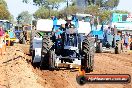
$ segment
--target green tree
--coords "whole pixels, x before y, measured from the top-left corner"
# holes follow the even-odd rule
[[[44,7],[40,7],[35,13],[35,15],[34,13],[35,18],[39,18],[44,19],[51,18],[49,17],[53,15],[54,16],[58,16],[59,14],[59,12],[51,9],[51,10],[48,9]]]
[[[88,3],[88,5],[94,5],[96,2],[96,0],[86,0]]]
[[[0,5],[2,5],[6,7],[7,9],[7,4],[5,0],[0,0]]]
[[[106,1],[104,6],[107,10],[111,10],[116,7],[118,6],[119,2],[119,0],[109,0],[107,1]]]
[[[76,5],[71,6],[73,5],[71,5],[67,8],[65,8],[59,12],[62,14],[76,14],[78,11],[78,9]]]
[[[14,16],[12,15],[10,15],[9,20],[10,22],[14,22]]]
[[[93,16],[98,16],[100,13],[99,6],[95,5],[89,5],[85,10],[84,12],[88,14],[95,15]]]
[[[9,20],[10,16],[10,12],[8,11],[7,4],[5,1],[6,0],[0,0],[0,19],[7,20]]]
[[[109,10],[105,10],[105,11],[100,12],[99,17],[101,19],[99,19],[101,23],[104,22],[102,23],[107,22],[111,19],[110,18],[112,12]]]
[[[36,5],[41,7],[42,6],[46,8],[58,9],[60,5],[60,3],[64,1],[65,0],[33,0],[35,6]],[[24,3],[28,3],[29,0],[23,0]]]
[[[88,3],[88,5],[97,5],[102,9],[108,10],[112,10],[114,8],[118,6],[119,2],[119,0],[86,0]]]
[[[30,24],[32,19],[32,15],[31,14],[30,15],[28,11],[24,11],[22,12],[17,16],[20,17],[21,17],[21,24],[25,25],[26,24]]]
[[[120,14],[127,13],[125,14],[131,13],[129,11],[121,10],[115,10],[111,12],[114,13],[122,13]]]
[[[130,13],[128,11],[120,10],[113,10],[115,11],[107,10],[103,10],[105,11],[101,11],[99,15],[101,24],[103,22],[108,22],[110,19],[112,13],[119,13],[123,14],[126,13]]]
[[[6,7],[2,4],[0,4],[0,19],[6,20],[4,19],[8,20],[10,17],[10,13]]]
[[[128,11],[118,10],[110,11],[112,10],[100,10],[99,6],[95,5],[90,5],[86,8],[85,13],[90,14],[91,14],[97,17],[98,15],[99,17],[100,23],[109,21],[112,13],[130,13]]]

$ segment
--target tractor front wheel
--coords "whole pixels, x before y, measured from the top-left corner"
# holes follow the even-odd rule
[[[92,71],[93,71],[94,67],[94,56],[95,52],[94,39],[89,37],[85,39],[82,45],[82,49],[85,56],[84,57],[81,61],[82,70],[83,68],[87,74],[88,73]]]
[[[50,66],[49,61],[49,57],[51,57],[51,52],[50,51],[53,44],[53,43],[50,36],[49,35],[45,35],[43,36],[42,45],[41,56],[40,69],[49,69],[49,64]]]
[[[103,49],[102,47],[102,43],[100,42],[98,42],[96,48],[96,52],[98,53],[102,53]]]
[[[115,54],[120,54],[121,52],[121,44],[118,40],[116,43],[115,52]]]

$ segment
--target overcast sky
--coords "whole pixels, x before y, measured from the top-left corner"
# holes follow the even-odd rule
[[[35,12],[38,8],[39,7],[37,7],[31,4],[34,4],[31,2],[28,4],[23,3],[22,0],[5,0],[7,3],[9,10],[14,17],[15,19],[18,15],[18,14],[22,12],[23,11],[29,11],[31,14]],[[122,10],[127,10],[131,12],[132,12],[132,3],[130,1],[132,0],[120,0],[119,6],[116,8]],[[31,1],[33,0],[29,0]]]

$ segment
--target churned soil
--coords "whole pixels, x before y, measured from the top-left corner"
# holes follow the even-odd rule
[[[88,83],[82,86],[77,83],[76,80],[76,74],[79,72],[71,72],[68,70],[51,71],[45,70],[41,70],[37,68],[36,69],[32,67],[31,63],[31,56],[26,55],[26,54],[28,51],[26,50],[29,50],[27,45],[22,45],[18,44],[18,45],[7,47],[7,50],[5,55],[0,56],[0,88],[132,88],[132,83],[126,84],[88,84]],[[120,54],[104,53],[97,53],[95,54],[94,65],[94,71],[88,74],[130,74],[132,77],[132,52],[124,52]]]

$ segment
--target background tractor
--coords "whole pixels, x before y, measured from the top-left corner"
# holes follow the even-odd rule
[[[122,31],[115,29],[117,28],[112,28],[111,30],[111,26],[109,30],[112,32],[110,33],[108,33],[108,25],[107,25],[103,23],[100,25],[99,24],[97,21],[98,24],[94,24],[97,22],[93,22],[95,21],[95,17],[89,16],[90,20],[90,21],[94,21],[90,23],[92,23],[91,26],[91,33],[90,33],[94,38],[95,36],[96,48],[96,52],[99,53],[105,52],[108,51],[115,51],[116,55],[117,54],[121,53],[122,47]]]
[[[6,43],[8,46],[13,45],[13,44],[18,42],[18,39],[17,39],[13,30],[13,24],[7,20],[0,20],[0,26],[1,24],[3,28],[6,33],[6,40],[5,38],[6,42]]]
[[[95,38],[96,37],[95,41],[96,39],[96,51],[97,53],[101,53],[107,51],[113,51],[114,48],[115,55],[116,54],[117,54],[121,53],[122,47],[123,49],[122,43],[123,45],[122,40],[122,31],[120,31],[115,28],[114,29],[111,33],[107,33],[107,32],[108,31],[103,29],[103,24],[101,28],[101,29],[97,31],[94,31],[93,29],[92,34]]]
[[[31,30],[31,25],[24,25],[20,27],[16,26],[15,25],[15,30],[14,31],[16,35],[19,40],[19,43],[24,44],[30,44],[30,40]]]
[[[81,21],[78,20],[76,15],[74,15],[73,18],[72,22],[75,26],[75,28],[66,29],[61,26],[62,25],[66,23],[65,20],[59,20],[56,18],[52,19],[54,20],[41,19],[37,21],[36,30],[35,32],[32,32],[32,36],[34,36],[33,40],[31,44],[32,48],[32,63],[34,66],[37,62],[39,64],[40,68],[46,68],[52,70],[62,68],[72,69],[73,68],[81,67],[81,69],[83,69],[87,72],[93,71],[94,59],[94,53],[95,49],[94,44],[94,38],[89,35],[88,35],[91,29],[88,29],[91,27],[89,22],[85,22]],[[43,33],[43,35],[39,35],[41,34],[42,31]]]

